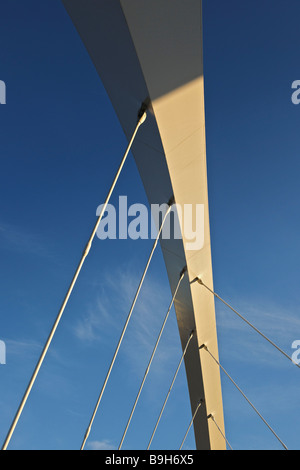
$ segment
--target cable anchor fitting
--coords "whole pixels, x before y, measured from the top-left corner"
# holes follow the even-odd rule
[[[138,121],[138,123],[141,124],[145,122],[147,115],[147,111],[149,108],[150,100],[148,97],[142,104],[138,112],[138,117],[137,115]]]
[[[181,270],[179,278],[180,277],[181,278],[187,271],[187,266],[186,266]]]

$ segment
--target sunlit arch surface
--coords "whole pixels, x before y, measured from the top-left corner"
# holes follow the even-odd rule
[[[150,204],[168,202],[173,194],[177,204],[205,204],[204,245],[200,250],[187,250],[187,240],[183,236],[183,240],[162,240],[161,245],[172,292],[173,294],[181,271],[186,264],[188,273],[183,281],[174,303],[182,346],[184,348],[192,329],[196,330],[185,358],[185,365],[190,397],[192,415],[197,408],[200,399],[205,399],[205,404],[199,408],[194,421],[194,430],[197,449],[226,449],[225,440],[214,424],[207,416],[212,413],[222,432],[224,427],[220,372],[208,355],[200,355],[199,346],[205,343],[218,359],[218,349],[213,295],[192,282],[198,276],[213,289],[207,186],[202,39],[201,0],[62,0],[90,55],[109,96],[127,138],[129,138],[137,118],[137,112],[143,102],[149,101],[151,109],[148,113],[147,124],[142,127],[132,151]]]

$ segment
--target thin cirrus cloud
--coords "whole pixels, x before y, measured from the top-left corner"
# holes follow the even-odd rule
[[[274,367],[283,367],[287,359],[286,359],[270,344],[233,312],[229,309],[221,304],[217,301],[216,305],[217,323],[219,338],[223,346],[222,350],[224,357],[238,358],[249,363],[265,364]],[[300,334],[300,318],[295,309],[288,311],[286,307],[273,305],[271,301],[266,301],[262,304],[253,300],[240,299],[234,302],[234,308],[246,319],[278,346],[288,354],[292,354],[291,346],[293,342]],[[238,348],[243,354],[236,355]]]
[[[116,447],[110,440],[104,439],[105,440],[97,441],[92,441],[87,444],[88,448],[91,450],[111,450],[116,449]]]
[[[116,337],[120,333],[132,303],[139,281],[138,277],[128,268],[121,267],[113,277],[108,274],[101,284],[101,294],[89,305],[86,313],[83,318],[79,319],[72,329],[78,340],[103,343],[107,341],[106,330],[114,330]],[[162,290],[160,284],[149,275],[143,285],[124,338],[123,350],[132,365],[138,367],[139,362],[143,364],[153,348],[168,308],[171,297],[170,289]],[[164,362],[173,355],[179,344],[174,309],[172,309],[162,338],[167,344],[160,346],[160,357]]]
[[[0,222],[0,237],[1,243],[4,248],[23,253],[28,254],[34,254],[39,256],[48,257],[50,256],[49,245],[43,240],[42,236],[37,233],[30,231],[24,227],[13,225],[8,223]]]

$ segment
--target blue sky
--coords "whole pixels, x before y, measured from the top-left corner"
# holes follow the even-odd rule
[[[94,223],[97,206],[103,202],[126,144],[124,135],[94,67],[60,1],[12,0],[1,3],[0,28],[0,77],[7,85],[7,104],[0,107],[1,142],[0,203],[0,339],[6,342],[8,363],[0,366],[0,440],[4,439],[10,424]],[[299,211],[300,189],[299,137],[300,107],[291,102],[291,83],[299,78],[299,2],[295,0],[228,1],[204,0],[204,63],[208,175],[214,288],[290,355],[293,340],[300,339],[299,246]],[[11,442],[10,449],[78,449],[152,244],[151,240],[97,240],[87,260]],[[290,449],[299,449],[300,415],[299,402],[300,371],[268,345],[221,304],[216,301],[216,310],[221,363],[237,382]],[[86,448],[117,448],[150,354],[170,301],[170,288],[159,248],[155,255],[96,419]],[[158,351],[127,435],[123,448],[145,449],[181,353],[175,315],[172,311]],[[222,375],[225,422],[228,440],[234,449],[279,449],[280,445],[226,378]],[[184,369],[181,369],[151,448],[178,449],[191,417]],[[111,201],[116,204],[120,195],[127,195],[129,203],[148,203],[133,159],[130,155]],[[185,443],[186,450],[196,447],[191,431]]]

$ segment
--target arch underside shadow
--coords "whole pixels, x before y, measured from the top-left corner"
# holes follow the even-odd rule
[[[149,204],[164,204],[174,195],[176,204],[204,204],[204,245],[200,249],[187,250],[187,239],[177,240],[160,240],[171,289],[173,295],[182,268],[186,265],[188,274],[184,278],[174,304],[182,346],[183,350],[192,329],[196,332],[189,346],[185,359],[185,367],[189,391],[192,415],[201,399],[206,401],[199,409],[194,422],[194,431],[197,449],[226,449],[224,438],[207,417],[212,412],[220,428],[224,433],[224,424],[220,374],[219,370],[208,356],[202,355],[198,347],[205,342],[218,359],[218,349],[213,296],[191,281],[198,275],[213,288],[209,226],[205,140],[204,88],[203,84],[201,0],[108,0],[63,0],[64,5],[74,24],[92,60],[106,90],[127,138],[129,138],[136,123],[138,110],[143,102],[150,101],[150,106],[146,123],[141,128],[134,144],[132,152],[143,183]]]

